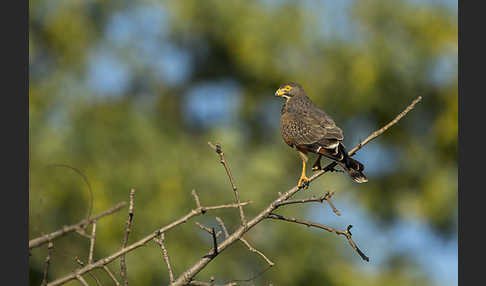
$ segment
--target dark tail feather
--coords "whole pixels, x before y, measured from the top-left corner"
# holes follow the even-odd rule
[[[361,172],[364,170],[364,166],[358,161],[348,157],[348,165],[343,167],[355,182],[359,183],[363,183],[368,181],[367,177]]]
[[[362,173],[364,169],[364,165],[358,161],[348,156],[347,152],[342,144],[339,144],[336,149],[330,149],[320,148],[319,153],[327,157],[336,161],[349,175],[355,182],[359,183],[363,183],[369,181],[363,173]]]

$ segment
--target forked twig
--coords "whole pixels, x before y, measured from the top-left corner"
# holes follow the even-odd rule
[[[164,244],[165,236],[164,232],[163,234],[162,232],[160,235],[160,238],[155,237],[153,240],[160,246],[162,250],[162,254],[165,262],[167,266],[169,275],[170,283],[173,283],[174,279],[174,276],[167,250]]]
[[[268,214],[268,218],[287,221],[287,222],[291,222],[305,225],[309,227],[314,227],[326,230],[326,231],[335,233],[336,234],[345,236],[355,251],[360,255],[362,259],[368,262],[369,262],[369,258],[358,248],[356,244],[351,238],[352,234],[349,230],[353,226],[349,225],[346,231],[340,230],[335,229],[331,227],[317,223],[311,222],[304,220],[286,217],[272,213]]]
[[[35,248],[66,234],[75,231],[77,231],[96,221],[105,216],[110,215],[118,211],[126,205],[126,202],[121,202],[113,207],[89,219],[84,219],[77,223],[69,226],[65,226],[61,229],[51,233],[29,240],[29,249]]]

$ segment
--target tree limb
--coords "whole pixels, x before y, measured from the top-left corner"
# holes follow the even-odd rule
[[[335,233],[336,234],[345,236],[348,240],[350,244],[353,248],[361,257],[365,261],[369,262],[369,258],[360,250],[351,238],[352,235],[349,230],[353,226],[349,225],[346,231],[340,230],[335,229],[331,227],[317,223],[311,222],[304,220],[292,218],[288,218],[283,216],[272,213],[268,214],[268,218],[282,220],[289,222],[291,222],[305,225],[309,227],[314,227],[326,230],[326,231]]]
[[[202,213],[203,208],[206,211],[219,209],[234,208],[239,208],[239,206],[243,206],[247,205],[252,202],[250,201],[239,204],[228,204],[204,207],[197,208],[190,211],[189,213],[182,217],[165,226],[160,228],[148,235],[144,238],[121,249],[109,256],[101,259],[93,263],[87,265],[81,268],[76,270],[65,276],[57,279],[46,285],[50,286],[61,285],[65,283],[74,279],[78,279],[78,276],[91,271],[97,268],[101,268],[106,265],[113,261],[119,257],[144,245],[155,237],[181,224],[187,222],[191,218]]]
[[[61,229],[51,233],[29,240],[29,249],[35,248],[40,246],[48,242],[73,231],[77,231],[96,221],[105,216],[110,215],[118,211],[126,205],[126,202],[121,202],[113,207],[95,216],[88,219],[81,220],[81,221],[73,225],[65,226]]]
[[[277,205],[287,200],[297,193],[302,188],[296,186],[282,194],[268,206],[252,219],[244,226],[240,226],[229,236],[225,240],[219,244],[218,251],[220,253],[240,238],[253,227],[266,218],[267,218],[270,213],[277,208]],[[389,128],[395,124],[411,110],[423,98],[420,96],[412,102],[406,109],[396,116],[393,120],[383,127],[370,135],[363,141],[348,152],[349,157],[353,155],[360,149],[372,140],[379,136]],[[196,275],[211,262],[214,257],[208,256],[203,256],[203,257],[181,274],[170,286],[180,286],[188,284],[193,278]],[[316,172],[309,178],[309,183],[326,173],[333,170],[337,163],[333,162],[328,165],[323,169]]]

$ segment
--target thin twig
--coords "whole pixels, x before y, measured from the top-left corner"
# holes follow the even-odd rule
[[[95,281],[98,286],[101,286],[101,283],[100,282],[93,273],[89,272],[88,271],[88,275],[90,275]],[[81,266],[84,266],[85,265],[83,261],[82,261],[77,257],[75,257],[75,261]]]
[[[192,194],[195,200],[197,207],[197,208],[201,208],[202,210],[203,215],[205,213],[205,209],[201,207],[201,205],[199,197],[196,192],[195,190],[192,190],[191,194]]]
[[[76,278],[83,286],[89,286],[89,285],[86,281],[81,275],[77,275]]]
[[[218,143],[215,145],[210,142],[207,142],[209,146],[216,151],[220,158],[220,162],[224,167],[233,189],[235,195],[236,201],[239,205],[240,201],[239,192],[238,193],[237,187],[235,183],[228,164],[225,159],[224,154],[224,153],[220,144]],[[240,214],[241,224],[242,226],[246,226],[247,223],[246,220],[243,209],[241,206],[239,209]]]
[[[121,285],[120,284],[114,275],[106,265],[103,265],[103,268],[105,271],[111,278],[117,286]]]
[[[93,261],[94,246],[96,237],[96,233],[97,221],[94,221],[92,225],[92,233],[90,239],[90,248],[89,253],[88,262],[90,265]]]
[[[328,203],[330,207],[331,207],[333,211],[336,215],[341,216],[341,214],[337,208],[334,205],[331,199],[331,198],[334,194],[334,192],[329,192],[328,190],[325,195],[325,199]]]
[[[353,248],[361,257],[365,261],[369,262],[369,258],[360,250],[351,238],[352,234],[349,231],[352,226],[348,226],[347,230],[346,231],[340,230],[335,229],[331,227],[317,223],[311,222],[304,220],[292,218],[288,218],[277,214],[271,213],[266,217],[273,219],[282,220],[289,222],[291,222],[305,225],[309,227],[314,227],[318,228],[323,229],[329,232],[332,232],[338,235],[342,235],[346,237],[350,244]]]
[[[195,222],[196,225],[210,234],[211,234],[213,241],[213,251],[211,255],[214,256],[218,255],[217,244],[217,238],[221,235],[222,231],[219,231],[216,233],[214,228],[210,228],[203,225],[198,222]]]
[[[225,238],[229,237],[229,234],[227,229],[224,223],[221,218],[217,217],[216,218],[216,219],[221,228],[222,229],[225,236]]]
[[[317,202],[322,203],[325,199],[326,201],[326,197],[325,195],[319,196],[321,197],[312,196],[309,198],[303,199],[287,200],[276,204],[275,207],[276,208],[286,205],[293,204],[306,203],[313,202]]]
[[[212,228],[211,231],[212,236],[213,240],[213,252],[214,254],[212,255],[217,255],[218,253],[217,236],[214,228]]]
[[[205,282],[195,280],[191,280],[188,285],[197,286],[234,286],[238,284],[235,282],[229,282],[225,284],[219,285],[221,284],[217,284]]]
[[[389,128],[394,125],[410,111],[414,109],[415,105],[421,101],[422,100],[422,96],[420,96],[416,98],[416,99],[391,121],[383,127],[373,133],[369,136],[357,146],[352,149],[349,153],[349,155],[352,155],[361,148],[372,140],[379,136],[383,133]]]
[[[50,265],[51,259],[51,255],[53,247],[53,242],[51,241],[49,241],[47,250],[48,252],[47,257],[46,255],[44,270],[43,279],[41,283],[41,285],[46,285],[48,281],[48,273]]]
[[[77,230],[81,229],[105,216],[110,215],[118,211],[126,205],[126,202],[120,202],[115,206],[89,219],[85,219],[73,225],[65,226],[61,229],[51,233],[29,240],[29,249],[31,249],[42,245],[48,242],[73,231],[77,231]]]
[[[317,202],[322,203],[323,201],[327,201],[329,205],[332,209],[335,214],[339,216],[341,215],[341,214],[334,205],[331,199],[331,198],[334,194],[334,192],[327,191],[325,194],[320,196],[321,197],[312,196],[309,198],[304,199],[288,200],[278,203],[274,206],[277,208],[285,205],[294,204],[306,203],[313,202]]]
[[[247,240],[242,237],[241,236],[240,241],[241,241],[247,246],[250,251],[259,254],[270,266],[274,266],[274,263],[269,259],[261,252],[256,249],[252,246],[251,246]]]
[[[164,232],[163,234],[162,232],[159,239],[155,237],[153,240],[160,246],[162,250],[162,254],[165,262],[167,266],[169,275],[170,283],[173,283],[174,279],[174,276],[167,250],[164,244],[165,236]]]
[[[286,192],[279,194],[279,197],[252,219],[248,221],[245,227],[241,226],[235,230],[232,234],[219,244],[218,248],[219,254],[229,246],[231,245],[257,224],[266,218],[275,209],[275,205],[287,200],[301,190],[297,185]],[[213,258],[209,256],[204,256],[195,263],[179,276],[171,286],[180,286],[188,284],[192,279],[196,275],[210,263]],[[379,130],[374,132],[358,145],[351,150],[348,154],[351,156],[357,151],[372,140],[383,133],[386,130],[395,124],[413,108],[415,104],[421,100],[421,96],[416,99],[409,106],[389,123]],[[323,169],[314,173],[309,179],[309,183],[326,173],[333,169],[337,164],[333,162]]]
[[[212,235],[212,229],[213,229],[215,228],[210,228],[203,225],[198,222],[195,222],[196,225],[203,230],[204,230],[210,234]],[[218,238],[222,233],[222,231],[219,231],[215,234],[216,238]]]
[[[131,188],[129,195],[129,213],[128,218],[126,222],[126,227],[121,249],[124,249],[126,246],[128,241],[128,237],[131,230],[131,224],[133,219],[134,211],[134,199],[135,189]],[[121,276],[124,282],[124,285],[127,286],[128,284],[127,270],[125,258],[125,254],[120,257]]]
[[[91,235],[88,234],[84,228],[78,228],[74,231],[78,234],[86,238],[91,240]]]
[[[191,210],[188,214],[176,220],[171,223],[156,230],[142,239],[122,249],[114,253],[107,257],[100,259],[93,263],[87,265],[49,283],[48,286],[52,286],[61,285],[71,280],[76,279],[78,274],[81,275],[88,272],[92,271],[93,269],[100,268],[108,264],[113,261],[119,257],[144,245],[162,232],[166,232],[171,229],[181,224],[187,222],[191,218],[197,215],[202,215],[202,208],[206,210],[212,210],[233,208],[237,208],[240,206],[245,206],[251,203],[251,201],[247,201],[240,204],[228,204],[213,206],[203,207],[195,209]]]

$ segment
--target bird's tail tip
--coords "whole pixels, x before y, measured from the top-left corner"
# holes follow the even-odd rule
[[[359,183],[363,183],[368,182],[368,180],[366,176],[360,171],[355,170],[351,169],[350,169],[348,173],[355,182]]]

